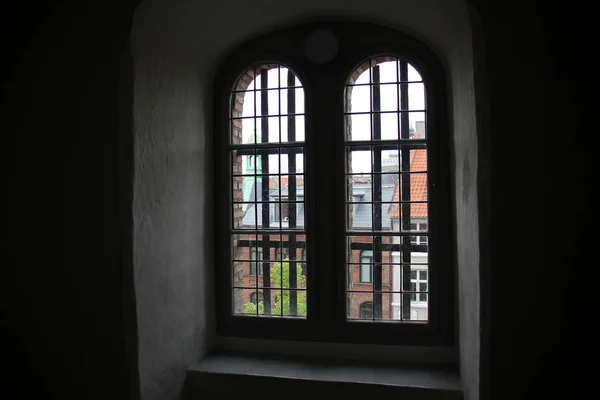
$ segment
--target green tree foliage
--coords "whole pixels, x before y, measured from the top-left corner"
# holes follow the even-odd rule
[[[291,316],[290,299],[290,290],[284,290],[282,295],[281,291],[276,290],[281,288],[285,289],[290,288],[289,277],[289,271],[290,269],[288,259],[284,259],[283,263],[273,263],[270,271],[271,285],[271,292],[276,294],[276,301],[272,306],[271,315],[282,315],[282,306],[284,316]],[[306,291],[297,291],[297,316],[307,316]],[[257,306],[258,308],[258,314],[264,314],[264,302],[261,301],[256,304],[251,302],[245,303],[243,307],[243,313],[248,314],[257,314]],[[302,272],[301,262],[296,262],[296,276],[297,288],[306,288],[306,279]],[[283,275],[283,287],[282,284],[282,273]]]

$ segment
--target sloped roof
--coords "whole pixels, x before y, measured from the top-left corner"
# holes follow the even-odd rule
[[[353,180],[352,193],[353,201],[356,202],[353,207],[352,229],[369,230],[372,228],[372,222],[374,217],[372,203],[372,187],[371,176],[355,176]],[[393,174],[381,174],[381,201],[390,203],[393,197],[396,184]],[[391,221],[388,208],[385,204],[382,209],[381,217],[381,230],[387,230],[391,229]]]
[[[415,173],[410,175],[410,201],[427,201],[427,173]],[[410,151],[411,155],[410,171],[427,171],[427,150],[423,149],[419,149]],[[424,218],[428,216],[427,203],[420,203],[416,204],[411,204],[411,218]],[[392,218],[399,218],[401,215],[401,207],[394,207],[394,209],[389,216]],[[399,184],[394,191],[393,202],[397,203],[400,198],[400,192],[401,188]]]
[[[262,223],[262,212],[263,208],[261,203],[257,208],[255,203],[250,203],[244,215],[242,221],[242,226],[246,226],[255,227],[257,220],[259,227]],[[279,197],[280,193],[277,177],[270,177],[269,182],[269,198],[265,201],[273,201],[269,205],[271,215],[275,215],[276,200],[275,199]],[[253,182],[249,193],[249,201],[254,201],[254,195],[257,201],[263,201],[262,192],[260,183]],[[296,227],[300,228],[304,227],[304,203],[296,203],[296,212],[297,218]],[[303,179],[297,176],[296,180],[297,186],[296,191],[297,201],[301,202],[304,198],[304,190]],[[281,196],[288,196],[288,177],[281,177],[281,182],[284,186],[281,189]],[[269,228],[280,228],[280,222],[278,221],[271,221]],[[281,221],[281,228],[287,228],[289,223],[286,221]]]

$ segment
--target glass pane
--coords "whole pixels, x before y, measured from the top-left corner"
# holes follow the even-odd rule
[[[421,111],[425,110],[425,89],[423,83],[403,83],[399,85],[400,110]],[[408,100],[407,104],[405,104],[403,96],[406,95]]]
[[[302,153],[298,153],[295,155],[296,161],[296,166],[295,164],[296,169],[296,173],[304,173],[305,168],[304,165],[304,154]],[[304,182],[304,178],[302,178],[302,182]]]
[[[371,163],[371,150],[347,150],[347,172],[350,173],[359,174],[370,173],[372,164]]]
[[[351,75],[349,79],[348,84],[362,85],[371,83],[371,75],[370,64],[368,60],[357,67],[355,71]]]
[[[282,200],[298,201],[302,201],[304,198],[304,175],[281,175],[279,178],[279,184],[280,192],[276,195],[281,196]]]
[[[347,311],[347,315],[348,319],[352,319],[373,320],[373,292],[348,292],[347,303],[348,301]]]
[[[346,116],[346,134],[347,140],[354,141],[362,141],[371,140],[371,116],[368,114],[354,114]]]
[[[373,167],[375,168],[375,172],[398,172],[400,169],[400,156],[397,148],[392,147],[388,146],[373,146]],[[397,176],[394,181],[386,181],[385,184],[394,184],[398,182]]]
[[[383,291],[369,292],[355,292],[349,291],[347,299],[348,303],[347,315],[348,319],[383,322],[384,321],[393,322],[402,320],[402,292]]]
[[[386,82],[397,82],[398,78],[397,59],[394,57],[378,57],[373,59],[371,63],[372,67],[378,66],[379,70],[379,82],[385,83]]]
[[[380,231],[390,231],[397,227],[398,224],[393,224],[393,213],[395,209],[393,203],[377,203],[372,205],[373,213],[373,224],[374,222],[373,230]]]
[[[281,115],[295,115],[304,113],[304,92],[303,88],[298,88],[294,89],[280,89],[280,99]]]
[[[279,86],[283,88],[286,87],[301,87],[302,84],[298,77],[295,75],[293,71],[284,66],[280,66],[279,82]],[[291,79],[290,77],[291,74]]]
[[[280,291],[280,292],[276,298],[274,306],[274,313],[279,314],[281,313],[284,317],[307,317],[307,294],[306,290],[284,290],[286,289]]]
[[[426,130],[426,117],[424,112],[417,112],[412,111],[401,113],[400,120],[400,130],[402,139],[424,139],[427,137]],[[406,138],[402,135],[402,131],[405,125],[405,119],[408,119],[408,131],[405,133],[409,136]]]
[[[347,101],[346,108],[347,112],[353,113],[366,112],[371,112],[371,93],[370,86],[348,86],[346,90],[346,97]]]
[[[372,230],[373,208],[372,203],[357,203],[352,205],[348,205],[347,210],[347,226],[348,230]]]
[[[304,115],[296,115],[298,116],[288,117],[285,116],[280,118],[282,137],[282,142],[303,142],[305,139],[305,132]]]
[[[408,66],[408,80],[411,81],[422,81],[422,78],[419,72],[409,63]]]
[[[399,113],[382,113],[381,116],[381,140],[397,140],[399,137]]]
[[[233,229],[255,230],[257,228],[257,203],[244,202],[242,203],[235,203],[232,205],[233,223]],[[261,211],[259,206],[258,209],[258,215],[260,218]],[[260,223],[259,219],[258,223]]]
[[[299,147],[292,148],[282,148],[279,150],[281,154],[279,162],[281,163],[279,173],[283,174],[290,173],[302,173],[304,168],[304,152],[303,148]]]
[[[402,227],[408,229],[403,229],[403,231],[425,232],[425,230],[423,230],[423,225],[427,225],[426,224],[416,223],[411,223],[406,227]],[[411,207],[412,214],[415,214],[418,210],[413,209],[414,207],[422,205],[419,203],[417,204],[401,204],[400,208],[408,206],[412,206]],[[420,220],[424,219],[420,216]]]
[[[263,302],[259,301],[258,304],[253,302],[252,300],[258,300],[263,296],[256,293],[258,293],[257,289],[253,288],[234,288],[233,291],[233,310],[232,310],[234,314],[258,316],[260,310],[261,315],[264,311]]]
[[[380,111],[395,111],[399,110],[399,106],[398,99],[399,101],[398,84],[379,84],[380,98]],[[373,86],[373,94],[375,100],[377,91],[377,86]]]
[[[365,262],[358,264],[348,264],[347,269],[347,290],[352,291],[366,291],[370,292],[373,290],[372,281],[372,273],[370,269],[370,264],[365,268]]]
[[[360,275],[360,282],[371,283],[373,280],[372,264],[367,262],[363,262],[362,264],[361,262]]]
[[[428,197],[427,192],[427,173],[411,173],[413,174],[401,173],[398,190],[398,196],[402,202],[426,202]],[[427,216],[427,204],[425,203],[418,204],[402,205],[402,207],[411,206],[411,214],[412,218],[423,218]],[[405,208],[400,211],[404,212]]]
[[[305,245],[305,235],[282,235],[282,252],[283,262],[282,266],[284,274],[282,284],[284,288],[306,288],[306,278],[303,270],[304,268],[303,252]]]
[[[234,150],[230,152],[231,156],[232,164],[232,171],[233,175],[252,175],[256,174],[256,152],[252,149],[247,149],[241,150]]]
[[[346,179],[347,179],[347,202],[371,202],[371,175],[348,175]]]

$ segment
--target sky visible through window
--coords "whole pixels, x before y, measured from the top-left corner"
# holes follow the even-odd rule
[[[304,91],[301,87],[294,89],[268,90],[268,114],[276,117],[269,118],[269,142],[278,142],[280,133],[282,142],[286,142],[288,118],[284,117],[280,118],[276,116],[287,113],[287,98],[289,90],[295,90],[296,102],[296,114],[304,114]],[[351,98],[352,112],[370,112],[370,86],[354,86]],[[370,140],[370,126],[371,122],[369,114],[358,114],[352,116],[352,134],[354,138]],[[381,85],[381,99],[382,111],[398,111],[398,85]],[[408,85],[410,110],[425,110],[425,92],[423,83],[412,83]],[[261,92],[247,92],[245,97],[242,117],[252,117],[260,114],[261,106]],[[371,173],[370,152],[354,152],[352,159],[352,171],[360,173]],[[395,114],[383,114],[382,119],[382,139],[396,139],[398,136],[385,136],[398,134],[398,120]],[[242,143],[254,143],[255,132],[261,132],[260,119],[248,118],[243,120]],[[279,80],[282,88],[287,86],[287,71],[285,67],[268,70],[268,88],[277,89]],[[380,78],[382,83],[397,81],[396,62],[384,62],[380,65]],[[269,174],[294,172],[288,170],[288,156],[281,154],[281,169],[276,155],[269,155]],[[296,139],[304,142],[305,134],[304,116],[296,116]],[[425,112],[409,112],[410,129],[416,129],[416,123],[425,120]],[[420,75],[409,63],[408,70],[408,78],[411,82],[423,80]],[[355,85],[366,84],[370,83],[370,74],[366,71],[356,80]],[[303,155],[297,155],[298,173],[303,173]],[[260,89],[260,79],[256,79],[249,88],[256,84],[256,89]],[[382,157],[390,157],[390,152],[383,152]],[[296,77],[296,85],[301,86],[300,82]],[[259,133],[257,142],[261,142]]]

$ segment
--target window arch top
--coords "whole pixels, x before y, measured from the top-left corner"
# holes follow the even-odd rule
[[[230,117],[232,123],[231,136],[231,144],[251,144],[304,142],[305,138],[304,117],[304,89],[302,83],[296,73],[284,64],[258,64],[246,70],[237,80],[232,89]]]
[[[352,72],[346,81],[345,106],[345,112],[348,116],[347,141],[373,140],[426,139],[425,125],[427,108],[425,84],[421,75],[413,65],[404,59],[393,56],[379,56],[367,60],[359,64]],[[378,114],[381,126],[380,135],[375,130],[370,114]],[[407,125],[406,132],[406,138],[402,136],[404,125]]]

